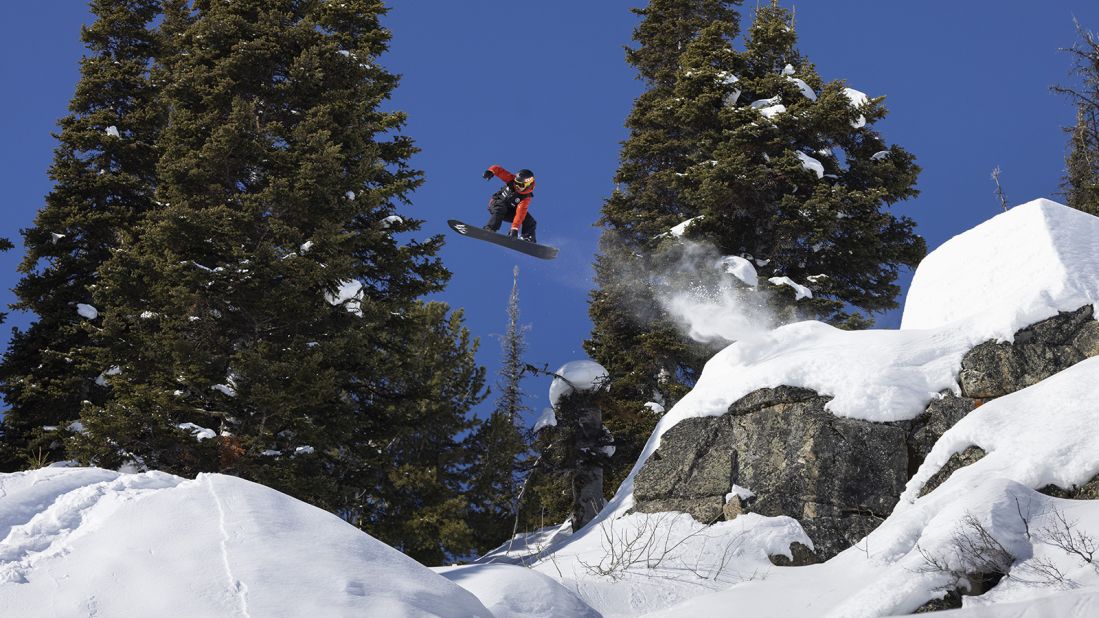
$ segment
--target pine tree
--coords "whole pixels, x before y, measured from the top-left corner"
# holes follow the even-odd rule
[[[1076,106],[1076,123],[1069,131],[1070,135],[1069,152],[1066,162],[1066,176],[1063,183],[1069,206],[1099,216],[1099,41],[1094,33],[1087,31],[1077,22],[1077,28],[1081,41],[1068,50],[1075,59],[1073,73],[1081,80],[1077,86],[1057,86],[1054,90],[1068,95]]]
[[[3,420],[4,469],[21,468],[27,460],[54,461],[68,458],[62,437],[77,418],[83,401],[102,401],[106,390],[95,380],[107,367],[97,366],[88,351],[90,337],[99,327],[99,319],[78,315],[78,305],[89,305],[83,313],[94,317],[92,296],[98,280],[96,270],[120,244],[122,231],[133,228],[152,207],[156,154],[155,142],[164,121],[154,84],[162,35],[151,25],[160,13],[159,0],[93,0],[91,10],[97,19],[81,33],[89,53],[81,61],[81,77],[69,106],[71,113],[61,121],[50,177],[55,183],[32,227],[23,231],[26,254],[20,266],[22,277],[16,287],[16,308],[34,313],[37,319],[25,330],[16,332],[0,366],[0,390],[10,407]]]
[[[590,340],[584,345],[591,356],[611,372],[613,396],[605,399],[604,419],[619,446],[606,485],[616,487],[629,470],[658,420],[642,406],[650,401],[669,405],[687,392],[707,354],[703,348],[683,338],[661,310],[647,275],[657,270],[647,247],[651,239],[681,220],[691,208],[676,189],[676,172],[684,167],[696,148],[696,136],[686,129],[673,112],[681,56],[688,44],[709,27],[731,40],[739,31],[739,17],[734,8],[740,0],[652,0],[646,8],[633,10],[643,18],[633,36],[639,47],[627,51],[627,60],[650,88],[639,96],[626,123],[631,135],[622,147],[621,162],[615,178],[618,188],[606,202],[600,223],[604,229],[595,263],[596,289],[592,292],[589,311],[594,326]]]
[[[603,206],[603,229],[590,311],[594,327],[587,351],[611,373],[610,408],[603,411],[618,445],[613,481],[620,481],[657,420],[643,405],[650,401],[669,407],[691,386],[711,351],[691,341],[672,325],[658,300],[683,283],[668,276],[685,257],[684,240],[705,245],[708,255],[742,257],[754,261],[763,290],[779,320],[818,318],[851,328],[869,324],[868,315],[895,307],[899,287],[894,283],[901,267],[915,265],[926,250],[910,219],[891,216],[884,208],[914,195],[918,169],[911,155],[898,146],[888,146],[872,128],[887,113],[881,99],[866,99],[840,82],[823,83],[812,64],[798,52],[789,13],[774,3],[757,10],[742,53],[730,47],[736,31],[736,17],[715,18],[690,30],[674,20],[691,12],[661,10],[680,3],[653,0],[636,37],[645,49],[644,32],[691,32],[670,45],[665,37],[655,49],[663,60],[639,65],[640,51],[628,56],[650,87],[637,101],[627,123],[631,137],[624,143],[616,190]],[[804,283],[812,280],[813,298],[797,301],[789,290],[767,283],[774,276]],[[694,264],[691,283],[703,287],[720,272],[702,273],[712,265]],[[673,226],[692,219],[682,239],[668,233]],[[686,3],[696,7],[724,4],[731,13],[731,3]]]
[[[390,369],[384,386],[388,391],[373,410],[365,411],[375,416],[375,423],[361,428],[352,456],[359,463],[345,483],[355,491],[338,510],[360,528],[425,564],[441,564],[472,553],[478,541],[467,517],[470,507],[465,489],[473,456],[463,435],[475,426],[467,412],[484,399],[484,369],[477,366],[474,357],[477,346],[463,326],[460,311],[447,315],[444,303],[427,303],[408,316],[421,324],[402,341],[392,340],[382,352]]]
[[[1099,216],[1099,108],[1089,110],[1084,104],[1078,104],[1077,123],[1071,130],[1070,149],[1066,162],[1066,177],[1063,186],[1066,192],[1068,205],[1082,211]]]
[[[887,114],[882,98],[867,99],[838,80],[824,84],[812,64],[795,49],[796,34],[790,25],[789,11],[774,5],[758,9],[743,54],[730,54],[727,42],[708,30],[683,55],[684,73],[677,88],[684,107],[679,114],[691,115],[706,145],[679,177],[682,191],[702,219],[688,229],[687,236],[713,245],[721,255],[740,255],[754,259],[762,279],[784,277],[813,286],[813,297],[799,302],[792,317],[811,317],[850,327],[867,325],[872,314],[895,308],[900,289],[895,283],[900,267],[914,267],[926,252],[924,241],[914,233],[914,221],[891,215],[885,208],[917,194],[914,186],[919,169],[910,153],[884,142],[872,125]],[[739,94],[738,101],[730,106],[729,73],[739,78],[732,86]],[[794,302],[790,291],[774,292],[780,306]]]
[[[93,349],[97,367],[108,367],[109,398],[85,403],[80,417],[85,431],[72,440],[80,460],[112,468],[129,463],[185,475],[212,470],[256,480],[337,513],[424,560],[469,548],[468,531],[449,528],[466,511],[456,476],[469,459],[457,436],[469,429],[465,413],[482,398],[483,371],[473,361],[474,344],[463,327],[461,314],[418,298],[441,289],[449,276],[435,255],[443,239],[400,240],[421,227],[418,220],[395,214],[422,177],[407,164],[416,147],[400,132],[405,115],[379,109],[399,79],[376,64],[391,35],[378,23],[386,8],[376,0],[316,3],[291,0],[199,1],[172,23],[172,39],[159,101],[170,117],[159,139],[155,183],[158,208],[132,227],[99,270],[93,301],[102,309]]]
[[[470,439],[475,459],[469,475],[470,480],[467,493],[471,498],[470,520],[478,554],[493,549],[514,535],[521,491],[529,446],[522,427],[522,415],[529,410],[522,387],[525,365],[523,358],[526,348],[524,336],[526,328],[520,324],[519,290],[518,285],[519,269],[517,265],[513,272],[513,284],[507,307],[508,325],[501,340],[503,359],[497,383],[499,391],[493,411]]]
[[[555,384],[568,391],[556,397],[552,409],[552,422],[538,422],[531,450],[536,454],[524,486],[518,522],[522,529],[529,530],[558,525],[567,520],[575,532],[587,524],[604,507],[607,486],[605,475],[616,447],[612,434],[603,422],[602,412],[607,407],[605,383],[601,381],[590,388],[575,388],[566,375],[535,369],[537,373],[554,378]]]

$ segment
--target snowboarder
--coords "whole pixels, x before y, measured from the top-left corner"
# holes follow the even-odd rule
[[[488,222],[482,228],[496,233],[504,221],[510,219],[512,224],[507,236],[536,243],[536,220],[527,212],[533,195],[535,181],[533,173],[528,169],[522,169],[515,175],[498,165],[492,165],[483,174],[483,179],[488,180],[495,176],[504,182],[505,186],[491,196],[488,206],[490,217]]]

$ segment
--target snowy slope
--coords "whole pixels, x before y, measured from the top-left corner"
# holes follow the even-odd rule
[[[1080,590],[1066,590],[1027,601],[998,604],[991,606],[975,607],[946,611],[935,614],[936,618],[1095,618],[1099,605],[1099,589],[1089,588]]]
[[[193,481],[157,472],[133,475],[88,468],[49,468],[0,476],[0,607],[4,616],[213,616],[491,616],[472,594],[330,514],[268,488],[233,477],[203,474]]]
[[[920,266],[905,311],[905,329],[845,332],[815,321],[791,324],[729,346],[709,360],[696,386],[662,418],[630,475],[600,515],[587,527],[548,550],[536,569],[561,579],[604,615],[635,615],[675,606],[667,615],[709,615],[734,606],[752,616],[871,616],[910,611],[927,600],[935,578],[911,576],[916,541],[941,549],[969,510],[991,522],[1008,522],[1018,499],[1035,505],[1035,526],[1047,521],[1054,509],[1071,510],[1099,535],[1099,508],[1094,504],[1057,501],[1033,491],[1047,483],[1076,484],[1099,472],[1099,413],[1094,402],[1099,401],[1099,360],[1079,365],[1067,379],[1051,379],[980,409],[941,440],[913,481],[923,484],[953,453],[977,442],[990,453],[981,464],[917,501],[918,487],[910,488],[893,516],[865,541],[869,547],[849,550],[823,566],[775,569],[764,558],[804,535],[794,521],[791,528],[764,518],[744,522],[736,532],[719,524],[697,534],[707,538],[698,548],[689,549],[696,539],[687,521],[652,523],[652,516],[627,514],[633,505],[633,476],[659,446],[662,433],[686,418],[725,414],[730,404],[756,389],[784,385],[802,387],[833,397],[827,408],[839,416],[882,422],[915,418],[941,390],[958,391],[957,380],[963,354],[986,340],[1010,340],[1016,331],[1059,312],[1099,303],[1099,219],[1042,199],[1015,208],[957,237],[930,254]],[[599,574],[600,557],[618,552],[638,535],[655,527],[660,541],[681,542],[677,568],[606,577]],[[704,575],[715,571],[715,548],[733,545],[736,558],[724,565],[722,578]],[[1017,526],[1001,528],[1021,557],[1044,550],[1019,541]],[[701,594],[734,584],[727,592]],[[1055,416],[1068,408],[1070,416]],[[729,552],[716,551],[726,561]]]

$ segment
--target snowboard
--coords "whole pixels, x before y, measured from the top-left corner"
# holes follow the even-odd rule
[[[456,232],[464,236],[489,242],[535,257],[548,260],[556,257],[559,250],[555,247],[529,242],[486,230],[478,226],[467,224],[457,220],[448,220],[449,226]]]

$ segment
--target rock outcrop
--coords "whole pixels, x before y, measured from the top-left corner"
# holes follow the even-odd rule
[[[638,512],[681,510],[708,524],[723,517],[727,496],[735,484],[755,494],[746,500],[730,495],[735,512],[746,511],[770,516],[787,514],[799,520],[814,543],[817,555],[834,556],[873,529],[888,514],[907,481],[906,428],[898,425],[872,423],[838,417],[823,409],[829,399],[804,388],[781,387],[757,390],[733,404],[724,416],[686,419],[664,434],[661,447],[639,473],[634,485]]]
[[[1062,314],[1035,324],[1016,333],[1013,342],[985,342],[972,349],[963,360],[959,380],[962,392],[966,397],[985,399],[999,397],[1032,385],[1082,360],[1099,354],[1099,323],[1094,318],[1092,305],[1086,305],[1076,311]]]
[[[704,523],[734,518],[744,511],[797,518],[813,542],[815,552],[799,551],[796,564],[830,558],[868,534],[891,512],[906,483],[944,432],[986,400],[1025,388],[1099,352],[1099,323],[1093,319],[1091,304],[1072,312],[1065,312],[1017,332],[1012,343],[985,342],[972,349],[962,360],[961,395],[946,393],[929,404],[924,413],[911,421],[880,423],[837,417],[824,408],[830,399],[811,390],[786,386],[756,390],[732,404],[724,415],[686,419],[663,433],[660,446],[638,473],[634,483],[635,510],[642,512],[683,511]],[[984,456],[982,449],[974,447],[955,455],[923,488],[928,493],[957,469]],[[790,564],[783,558],[775,564]]]
[[[1099,500],[1099,474],[1089,481],[1081,485],[1065,489],[1054,485],[1048,485],[1040,489],[1039,492],[1053,497],[1078,500]]]
[[[920,497],[926,495],[938,487],[944,482],[956,471],[961,468],[976,462],[985,456],[986,452],[978,446],[970,446],[963,451],[953,454],[941,468],[925,482],[919,493]]]

